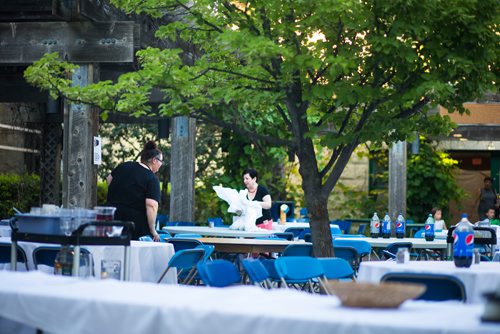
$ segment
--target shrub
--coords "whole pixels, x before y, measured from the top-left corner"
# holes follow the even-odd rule
[[[32,206],[40,206],[40,176],[33,174],[25,174],[19,175],[17,174],[7,173],[5,174],[0,174],[0,217],[4,218],[11,217],[14,213],[13,207],[15,207],[23,212],[29,211]]]

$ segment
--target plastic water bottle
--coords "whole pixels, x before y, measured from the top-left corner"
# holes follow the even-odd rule
[[[435,222],[433,217],[430,213],[425,223],[425,240],[428,241],[433,241],[435,237],[435,231],[434,226]]]
[[[57,253],[54,264],[54,274],[57,275],[72,276],[73,258],[73,253],[70,249],[69,245],[62,245],[61,250]]]
[[[372,217],[370,223],[370,234],[372,238],[378,238],[380,233],[380,220],[376,212],[375,212]]]
[[[400,213],[397,218],[396,223],[396,237],[399,238],[404,238],[405,236],[405,220],[402,214],[403,213]]]
[[[453,255],[454,262],[456,267],[465,267],[467,268],[471,266],[473,257],[474,241],[474,231],[472,226],[468,220],[467,214],[462,214],[462,219],[457,225],[453,233],[454,240]]]
[[[391,234],[391,225],[392,223],[390,217],[388,213],[387,212],[383,220],[382,229],[382,237],[385,238],[390,238]]]

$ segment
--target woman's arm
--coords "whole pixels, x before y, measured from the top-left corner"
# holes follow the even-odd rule
[[[262,201],[261,204],[262,208],[265,209],[270,209],[272,205],[271,195],[267,195],[265,196],[264,196]]]
[[[146,198],[145,202],[146,208],[147,220],[149,229],[154,241],[160,241],[159,235],[158,234],[155,229],[156,219],[158,208],[158,203],[155,199]]]

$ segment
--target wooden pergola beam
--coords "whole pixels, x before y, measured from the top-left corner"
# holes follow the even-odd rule
[[[0,64],[29,64],[39,59],[46,53],[59,52],[62,59],[77,63],[130,63],[134,61],[134,48],[139,38],[134,22],[20,22],[0,23]]]

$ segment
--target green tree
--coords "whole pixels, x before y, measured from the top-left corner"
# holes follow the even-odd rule
[[[368,141],[389,143],[406,138],[418,127],[432,134],[449,128],[448,119],[429,115],[429,107],[439,104],[450,110],[465,111],[461,103],[473,100],[499,80],[491,69],[498,69],[498,0],[392,0],[323,0],[311,1],[289,0],[244,1],[182,0],[111,0],[126,12],[144,13],[165,20],[156,33],[158,38],[177,42],[181,47],[174,49],[147,48],[136,53],[141,67],[135,72],[124,74],[114,83],[106,81],[82,88],[71,87],[71,81],[66,76],[75,66],[58,61],[58,55],[48,54],[26,71],[26,78],[33,84],[76,101],[97,104],[101,109],[142,114],[148,110],[148,94],[154,86],[163,92],[166,101],[159,108],[159,112],[166,115],[184,114],[208,121],[270,146],[282,146],[291,155],[297,155],[306,205],[309,211],[315,253],[319,256],[333,256],[333,250],[328,221],[327,200],[357,145]],[[315,143],[330,149],[331,154],[323,165],[315,149]]]
[[[458,203],[465,197],[465,192],[459,188],[454,177],[454,173],[457,169],[458,161],[454,160],[445,152],[438,150],[430,141],[422,140],[420,147],[419,154],[409,156],[407,168],[407,195],[408,215],[419,221],[424,221],[426,216],[428,215],[433,207],[440,207],[446,212],[449,206],[449,201],[454,201]]]

